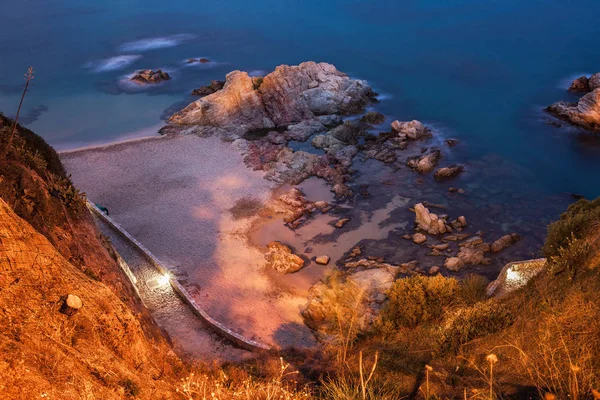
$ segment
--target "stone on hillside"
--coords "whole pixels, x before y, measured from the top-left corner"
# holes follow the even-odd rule
[[[83,304],[82,300],[77,296],[73,294],[68,294],[64,299],[59,311],[60,312],[68,316],[72,316],[73,315],[82,308]]]
[[[428,274],[431,275],[435,275],[439,273],[440,269],[440,267],[438,266],[433,266],[428,270]]]
[[[292,253],[291,249],[287,246],[277,241],[268,243],[268,251],[265,256],[268,266],[278,271],[286,274],[293,273],[301,269],[304,265],[304,260],[298,256]]]
[[[499,252],[511,246],[521,239],[521,235],[514,233],[512,234],[506,235],[497,240],[492,243],[491,247],[491,251],[495,253]]]

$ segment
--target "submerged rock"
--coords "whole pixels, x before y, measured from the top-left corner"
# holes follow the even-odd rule
[[[326,255],[324,255],[316,257],[315,262],[318,264],[322,265],[326,265],[329,263],[330,259],[330,257]]]
[[[435,172],[434,177],[436,180],[441,181],[451,179],[461,174],[464,170],[464,166],[460,165],[450,165],[452,166],[444,167],[440,168]]]
[[[172,79],[169,74],[159,69],[155,71],[149,69],[147,70],[138,71],[130,80],[137,83],[142,84],[153,84]]]
[[[370,111],[361,117],[361,121],[370,124],[380,124],[384,122],[385,121],[385,117],[382,113],[374,111]]]
[[[439,149],[431,149],[424,154],[420,156],[416,156],[408,158],[406,162],[406,165],[415,170],[421,173],[428,173],[432,171],[435,167],[439,161],[441,157],[441,153]]]
[[[521,239],[521,235],[514,233],[512,234],[506,235],[504,236],[492,243],[491,247],[491,251],[495,253],[499,252],[511,246]]]

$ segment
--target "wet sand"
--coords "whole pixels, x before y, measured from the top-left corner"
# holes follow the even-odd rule
[[[216,138],[200,138],[193,135],[135,141],[62,154],[61,158],[76,185],[87,193],[90,200],[109,209],[111,216],[158,257],[174,269],[179,277],[210,315],[247,337],[275,345],[309,345],[313,343],[312,335],[302,322],[298,309],[307,301],[303,297],[279,291],[264,271],[264,257],[260,250],[247,244],[246,233],[256,217],[235,220],[229,211],[240,199],[253,199],[262,203],[268,202],[275,185],[263,178],[263,172],[251,170],[245,166],[241,155],[235,147]]]

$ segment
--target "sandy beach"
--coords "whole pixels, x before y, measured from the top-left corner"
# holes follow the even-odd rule
[[[173,137],[153,138],[63,153],[61,157],[75,184],[85,192],[90,200],[109,209],[111,216],[162,260],[176,270],[180,279],[213,317],[250,338],[278,346],[312,344],[312,335],[302,322],[298,309],[306,302],[305,297],[280,291],[264,271],[264,257],[259,249],[248,244],[246,233],[257,217],[234,219],[229,210],[240,200],[252,200],[256,203],[266,203],[276,185],[264,179],[262,172],[251,170],[244,165],[242,156],[235,146],[215,138],[201,138],[194,136]]]

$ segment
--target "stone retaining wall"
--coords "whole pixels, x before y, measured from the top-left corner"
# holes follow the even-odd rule
[[[102,212],[95,204],[87,200],[87,205],[91,212],[92,212],[100,218],[127,240],[130,244],[137,248],[161,274],[169,276],[169,281],[173,289],[201,320],[205,322],[213,331],[243,348],[253,351],[265,351],[270,350],[269,346],[263,344],[246,338],[228,328],[208,315],[199,305],[162,262],[145,247],[110,217]],[[125,271],[127,275],[135,286],[136,280],[131,271]]]

